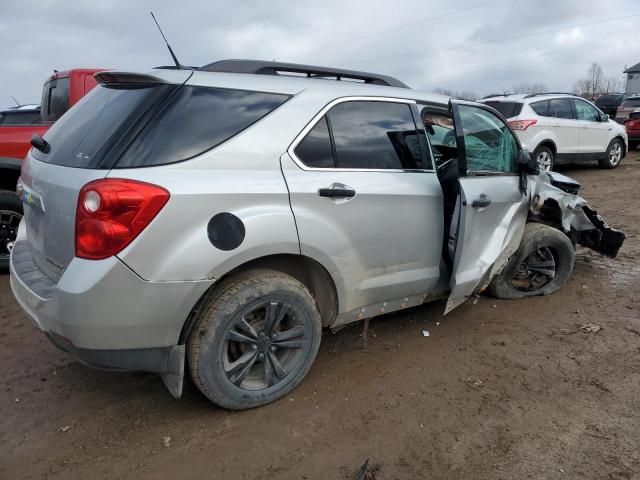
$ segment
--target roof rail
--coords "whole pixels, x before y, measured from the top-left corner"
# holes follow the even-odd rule
[[[271,75],[279,75],[289,73],[303,74],[310,78],[319,78],[334,77],[338,80],[358,80],[364,83],[371,84],[404,88],[409,88],[406,84],[395,78],[389,76],[372,73],[318,66],[257,60],[228,59],[211,63],[199,68],[200,71]]]
[[[490,94],[483,97],[480,99],[484,99],[494,97],[505,97],[510,95],[512,94],[506,93],[497,93],[493,94]]]
[[[537,96],[548,95],[565,95],[576,96],[575,94],[567,92],[539,92],[537,93],[532,93],[525,96],[524,98],[529,98]]]

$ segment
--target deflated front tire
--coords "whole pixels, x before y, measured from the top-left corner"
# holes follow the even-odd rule
[[[575,258],[575,249],[568,237],[561,231],[543,224],[531,223],[526,225],[519,249],[511,258],[502,272],[493,278],[489,286],[491,294],[497,298],[508,299],[524,298],[529,296],[548,295],[556,292],[567,282],[572,272]]]

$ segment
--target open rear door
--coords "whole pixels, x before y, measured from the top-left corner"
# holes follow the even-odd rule
[[[451,290],[445,312],[447,313],[464,302],[479,287],[487,284],[495,263],[508,248],[515,250],[519,245],[527,218],[529,201],[528,196],[522,189],[517,159],[521,147],[517,138],[500,115],[489,107],[460,101],[452,101],[451,106],[455,127],[460,175],[457,205],[451,227],[453,258],[453,268],[450,286]]]

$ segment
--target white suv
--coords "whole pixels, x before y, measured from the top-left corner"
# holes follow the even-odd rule
[[[509,124],[518,136],[524,148],[528,149],[538,161],[541,169],[549,171],[556,165],[588,160],[597,160],[601,168],[615,168],[620,164],[628,149],[628,139],[624,128],[612,120],[591,103],[579,97],[569,94],[545,93],[547,94],[508,95],[485,97],[481,102],[495,108],[507,119]]]

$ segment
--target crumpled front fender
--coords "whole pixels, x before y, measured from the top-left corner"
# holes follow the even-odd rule
[[[610,257],[616,256],[625,239],[624,233],[609,226],[597,212],[588,205],[587,201],[577,194],[580,189],[580,184],[572,179],[556,172],[544,172],[530,179],[532,200],[530,206],[530,212],[533,218],[543,221],[563,230],[574,241],[593,250]]]

